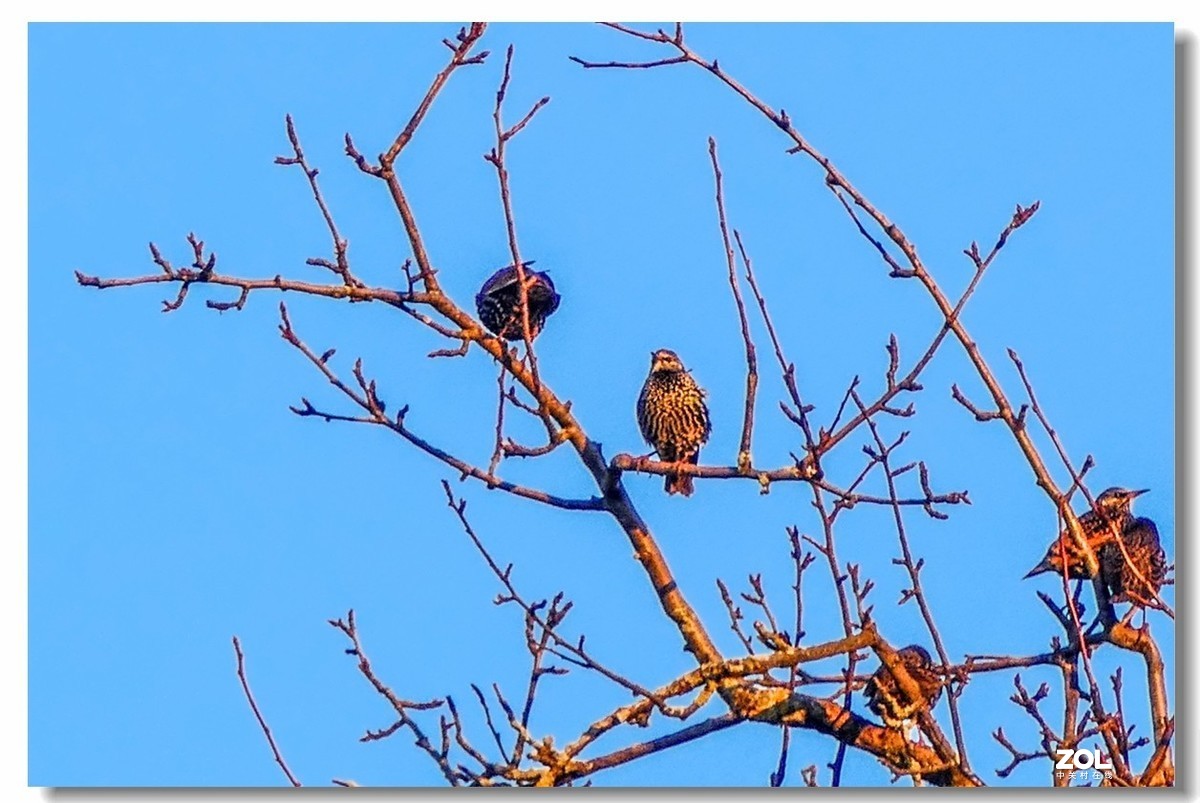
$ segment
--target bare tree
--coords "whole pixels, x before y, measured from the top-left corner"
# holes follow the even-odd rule
[[[598,440],[539,370],[522,282],[523,338],[511,344],[490,335],[463,304],[446,293],[396,166],[455,73],[494,61],[479,47],[487,25],[474,22],[443,43],[451,54],[386,152],[369,159],[346,134],[345,153],[368,180],[381,182],[402,222],[411,250],[400,289],[370,286],[356,276],[347,247],[290,116],[286,128],[290,151],[275,162],[301,169],[329,234],[332,255],[307,261],[330,274],[328,281],[224,274],[203,241],[189,233],[188,264],[177,264],[151,243],[155,272],[126,279],[76,274],[79,284],[102,289],[162,283],[174,289],[163,311],[178,310],[197,286],[229,290],[204,301],[214,311],[241,310],[251,295],[275,291],[386,305],[446,339],[430,358],[458,358],[480,351],[499,366],[492,460],[479,466],[431,442],[407,422],[408,407],[393,408],[360,358],[344,369],[331,348],[306,342],[281,302],[279,332],[345,400],[342,408],[325,408],[303,398],[291,410],[300,417],[378,426],[453,470],[451,475],[516,497],[560,509],[603,514],[624,535],[659,604],[658,612],[673,625],[695,666],[666,683],[649,683],[611,666],[566,624],[573,605],[563,593],[544,599],[528,595],[485,542],[486,524],[471,520],[465,495],[443,479],[446,506],[498,582],[497,605],[519,608],[530,665],[527,686],[518,695],[494,685],[426,701],[403,699],[372,664],[353,610],[328,622],[343,635],[360,673],[390,709],[391,724],[362,736],[366,742],[406,732],[452,785],[567,785],[733,726],[779,728],[781,745],[768,783],[784,784],[793,728],[813,731],[829,739],[828,775],[814,763],[798,774],[805,784],[843,785],[846,752],[862,751],[916,785],[981,786],[988,772],[972,766],[960,702],[978,673],[1012,672],[1012,702],[1028,715],[1030,727],[1020,734],[993,733],[1012,761],[990,771],[1003,779],[1021,762],[1044,761],[1053,785],[1070,785],[1073,778],[1059,767],[1060,753],[1097,743],[1112,766],[1104,785],[1173,785],[1173,720],[1159,644],[1150,633],[1149,612],[1140,628],[1118,614],[1074,507],[1096,502],[1085,480],[1095,461],[1070,457],[1036,395],[1029,370],[1014,351],[1008,351],[1022,387],[1006,389],[966,328],[963,311],[1010,238],[1035,217],[1040,203],[1018,204],[989,247],[969,243],[963,252],[973,273],[961,296],[948,295],[904,232],[799,131],[786,112],[774,109],[686,40],[683,26],[649,31],[608,23],[614,34],[642,41],[649,50],[643,62],[574,59],[583,69],[652,70],[674,64],[699,68],[783,135],[792,153],[816,162],[831,197],[891,278],[920,286],[941,326],[906,362],[895,334],[888,341],[880,391],[872,395],[856,375],[832,412],[809,405],[756,277],[751,247],[727,213],[718,143],[708,140],[717,226],[746,355],[745,397],[738,451],[727,463],[707,453],[708,464],[669,463],[631,454],[604,455]],[[953,507],[971,502],[966,490],[941,489],[924,460],[905,457],[908,433],[891,428],[914,413],[924,370],[947,343],[958,343],[987,399],[973,402],[957,384],[947,390],[969,416],[1007,432],[1089,568],[1090,582],[1063,580],[1061,599],[1038,593],[1062,632],[1047,634],[1045,651],[1031,655],[956,655],[943,637],[921,580],[925,563],[908,536],[913,515],[945,520]],[[625,487],[630,472],[755,483],[763,493],[793,493],[816,511],[817,528],[787,527],[785,545],[795,572],[786,600],[770,599],[760,575],[751,575],[740,592],[716,578],[728,622],[703,621],[672,574],[659,541]],[[872,582],[838,542],[839,529],[854,511],[872,507],[888,511],[906,583],[897,604],[914,606],[929,637],[936,696],[944,690],[944,712],[873,615]],[[589,672],[630,693],[631,700],[558,740],[537,730],[532,717],[543,686],[570,672]],[[493,109],[494,144],[484,158],[494,166],[512,264],[522,266],[507,151],[550,100],[547,96],[513,114],[506,105],[515,59],[511,45],[505,54]],[[784,466],[758,465],[753,458],[761,372],[777,374],[787,398],[777,405],[801,443]],[[591,496],[575,497],[506,479],[497,471],[511,457],[533,460],[566,448],[596,487]],[[806,582],[813,572],[827,573],[842,637],[814,644],[805,640]],[[885,680],[919,734],[854,711],[864,689]],[[234,637],[238,679],[287,781],[299,786],[249,688],[241,643]],[[1117,650],[1142,669],[1135,683],[1119,667],[1107,687],[1091,659],[1097,649]],[[1062,712],[1048,711],[1049,683],[1030,690],[1019,672],[1039,666],[1060,671]],[[1150,729],[1135,739],[1122,702],[1132,686],[1149,701]],[[510,437],[506,415],[528,417],[546,435],[532,446]],[[865,460],[844,479],[825,469],[830,454],[854,453],[856,437]],[[679,723],[665,735],[641,740],[634,729],[656,719]],[[740,646],[732,655],[720,649],[712,633],[728,627]],[[469,734],[462,706],[477,707],[487,729]],[[1146,604],[1173,623],[1173,610],[1157,596]],[[752,337],[754,315],[769,334],[767,349]],[[1054,452],[1046,456],[1036,442],[1044,435]],[[971,559],[940,553],[937,560]]]

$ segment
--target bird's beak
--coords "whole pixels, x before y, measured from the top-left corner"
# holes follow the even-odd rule
[[[1132,491],[1129,493],[1130,499],[1136,497],[1148,492],[1151,489],[1143,489]]]
[[[1050,564],[1048,559],[1043,559],[1041,562],[1025,575],[1022,579],[1028,579],[1042,573],[1053,570],[1053,568]]]

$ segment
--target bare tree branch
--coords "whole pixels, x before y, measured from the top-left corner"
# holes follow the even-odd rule
[[[708,146],[715,182],[715,194],[720,228],[728,271],[728,277],[738,313],[740,328],[745,348],[747,367],[746,390],[742,429],[736,465],[744,473],[751,473],[751,452],[755,399],[758,381],[756,352],[750,331],[744,304],[734,265],[734,254],[730,239],[726,218],[722,180],[723,176],[718,162],[716,141],[710,136]]]
[[[245,672],[244,663],[244,656],[238,636],[233,636],[232,641],[237,661],[237,675],[246,698],[265,737],[272,752],[275,761],[280,767],[290,784],[294,787],[302,786],[301,782],[296,778],[286,763],[262,714],[251,692]]]

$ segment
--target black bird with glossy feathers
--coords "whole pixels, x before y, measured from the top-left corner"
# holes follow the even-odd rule
[[[476,307],[480,320],[489,331],[499,338],[509,341],[523,340],[524,332],[521,308],[520,275],[515,265],[509,265],[498,270],[486,281],[476,296]],[[542,329],[546,320],[559,306],[560,298],[548,273],[529,270],[534,261],[522,263],[526,289],[530,335],[531,339],[536,338]]]
[[[921,710],[933,705],[941,694],[942,683],[941,676],[934,670],[931,657],[926,648],[913,644],[897,651],[897,656],[920,691],[920,699],[913,699],[900,688],[895,678],[885,665],[881,665],[867,682],[864,692],[868,707],[890,727],[900,727],[904,721],[912,718]]]
[[[1124,552],[1115,540],[1105,543],[1097,553],[1102,578],[1107,586],[1112,602],[1130,602],[1143,607],[1155,605],[1153,600],[1166,579],[1167,569],[1166,555],[1161,543],[1155,522],[1147,518],[1139,517],[1129,521],[1121,535]]]
[[[1090,546],[1096,551],[1113,539],[1113,523],[1119,532],[1125,529],[1133,518],[1131,509],[1134,498],[1145,493],[1149,489],[1131,490],[1119,487],[1109,487],[1096,498],[1096,506],[1100,512],[1089,510],[1078,517],[1081,528]],[[1084,557],[1069,529],[1064,529],[1050,546],[1041,562],[1025,575],[1025,579],[1046,572],[1063,573],[1062,552],[1066,552],[1067,576],[1071,579],[1085,579],[1090,577]]]
[[[674,351],[661,349],[651,354],[651,368],[638,400],[636,410],[639,427],[644,438],[656,451],[661,461],[697,464],[701,445],[707,441],[711,431],[709,413],[704,401],[706,393],[694,380]],[[664,487],[668,494],[680,493],[689,497],[693,491],[693,479],[690,475],[667,474]]]

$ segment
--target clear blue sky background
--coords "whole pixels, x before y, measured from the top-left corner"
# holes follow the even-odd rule
[[[453,25],[32,25],[29,43],[29,782],[38,785],[278,785],[282,780],[237,685],[230,636],[242,637],[254,690],[290,764],[306,784],[350,777],[365,785],[439,784],[441,775],[405,734],[364,746],[356,738],[393,721],[325,620],[356,609],[365,646],[381,676],[408,699],[455,695],[481,745],[486,741],[468,684],[497,682],[516,699],[529,671],[517,609],[491,605],[498,587],[445,506],[439,482],[453,473],[384,430],[299,419],[286,410],[302,396],[337,409],[339,396],[276,332],[278,296],[254,295],[243,312],[215,313],[202,300],[235,296],[196,287],[181,311],[159,313],[167,287],[102,291],[75,286],[73,270],[112,276],[151,273],[148,239],[179,265],[189,261],[188,230],[218,251],[220,272],[326,280],[305,258],[329,255],[329,240],[299,170],[271,164],[288,150],[282,119],[291,112],[364,281],[396,287],[408,245],[384,189],[341,155],[345,131],[371,156],[387,147],[444,61]],[[1017,204],[1042,200],[1042,212],[1010,242],[965,314],[966,325],[1014,398],[1021,387],[1004,349],[1018,350],[1072,456],[1094,455],[1093,491],[1114,483],[1154,489],[1140,501],[1174,555],[1173,47],[1170,25],[692,25],[688,41],[777,108],[910,235],[939,281],[954,296],[971,276],[963,247],[991,243]],[[492,144],[490,113],[506,43],[517,44],[509,119],[547,93],[554,100],[510,147],[521,251],[551,272],[565,300],[538,344],[542,373],[609,453],[644,451],[632,412],[651,348],[674,347],[708,391],[715,425],[704,462],[732,465],[739,432],[745,366],[716,223],[706,137],[719,140],[731,222],[742,231],[816,421],[827,423],[853,375],[869,397],[881,389],[888,333],[896,333],[907,365],[938,329],[932,304],[916,284],[892,279],[837,205],[813,163],[786,154],[782,134],[699,68],[585,72],[566,58],[660,58],[665,52],[592,25],[495,25],[486,36],[489,64],[456,73],[399,166],[445,288],[463,304],[508,253],[492,168],[480,157]],[[982,404],[986,394],[953,340],[926,371],[914,419],[884,422],[885,433],[913,430],[901,456],[928,461],[936,489],[970,489],[972,502],[943,523],[908,515],[914,549],[926,558],[925,588],[951,653],[1038,653],[1059,630],[1034,595],[1056,580],[1020,581],[1055,533],[1055,513],[1005,430],[976,422],[948,397],[952,381]],[[619,529],[602,514],[572,514],[461,484],[476,529],[530,598],[565,591],[576,605],[565,625],[604,662],[650,686],[691,668]],[[698,482],[694,498],[665,498],[660,477],[626,476],[683,589],[724,651],[738,654],[713,579],[744,591],[747,572],[760,572],[778,612],[791,619],[786,524],[818,534],[806,488],[780,485],[764,498],[752,482]],[[288,296],[294,326],[313,349],[339,348],[333,365],[346,374],[357,355],[417,433],[479,464],[490,455],[496,373],[488,357],[427,361],[436,336],[385,307]],[[777,730],[746,725],[594,777],[597,785],[763,785],[777,758]],[[904,578],[887,510],[858,509],[842,518],[838,549],[875,581],[875,614],[893,643],[929,642],[914,606],[895,607]],[[1037,745],[1033,724],[1010,703],[1011,673],[976,676],[962,699],[973,765],[989,783],[1008,757],[988,734],[999,725],[1024,749]],[[629,695],[577,672],[548,680],[532,728],[563,743]],[[784,394],[757,323],[763,370],[755,458],[764,467],[783,465],[802,440],[775,408]],[[574,456],[566,451],[502,467],[511,478],[573,497],[594,490]],[[808,642],[841,635],[829,578],[815,567],[805,578]],[[813,762],[827,784],[833,741],[796,732],[788,783]],[[831,480],[845,485],[860,468],[865,431],[826,462]],[[1125,658],[1127,714],[1147,732],[1143,673]],[[886,785],[889,776],[870,756],[852,751],[846,762],[850,782]],[[1173,688],[1174,641],[1169,619],[1152,615]],[[599,742],[599,752],[673,728],[659,724]],[[1047,766],[1024,766],[1007,783],[1046,784]],[[538,428],[517,419],[511,434],[533,444]],[[1053,671],[1027,671],[1029,686],[1059,679]]]

